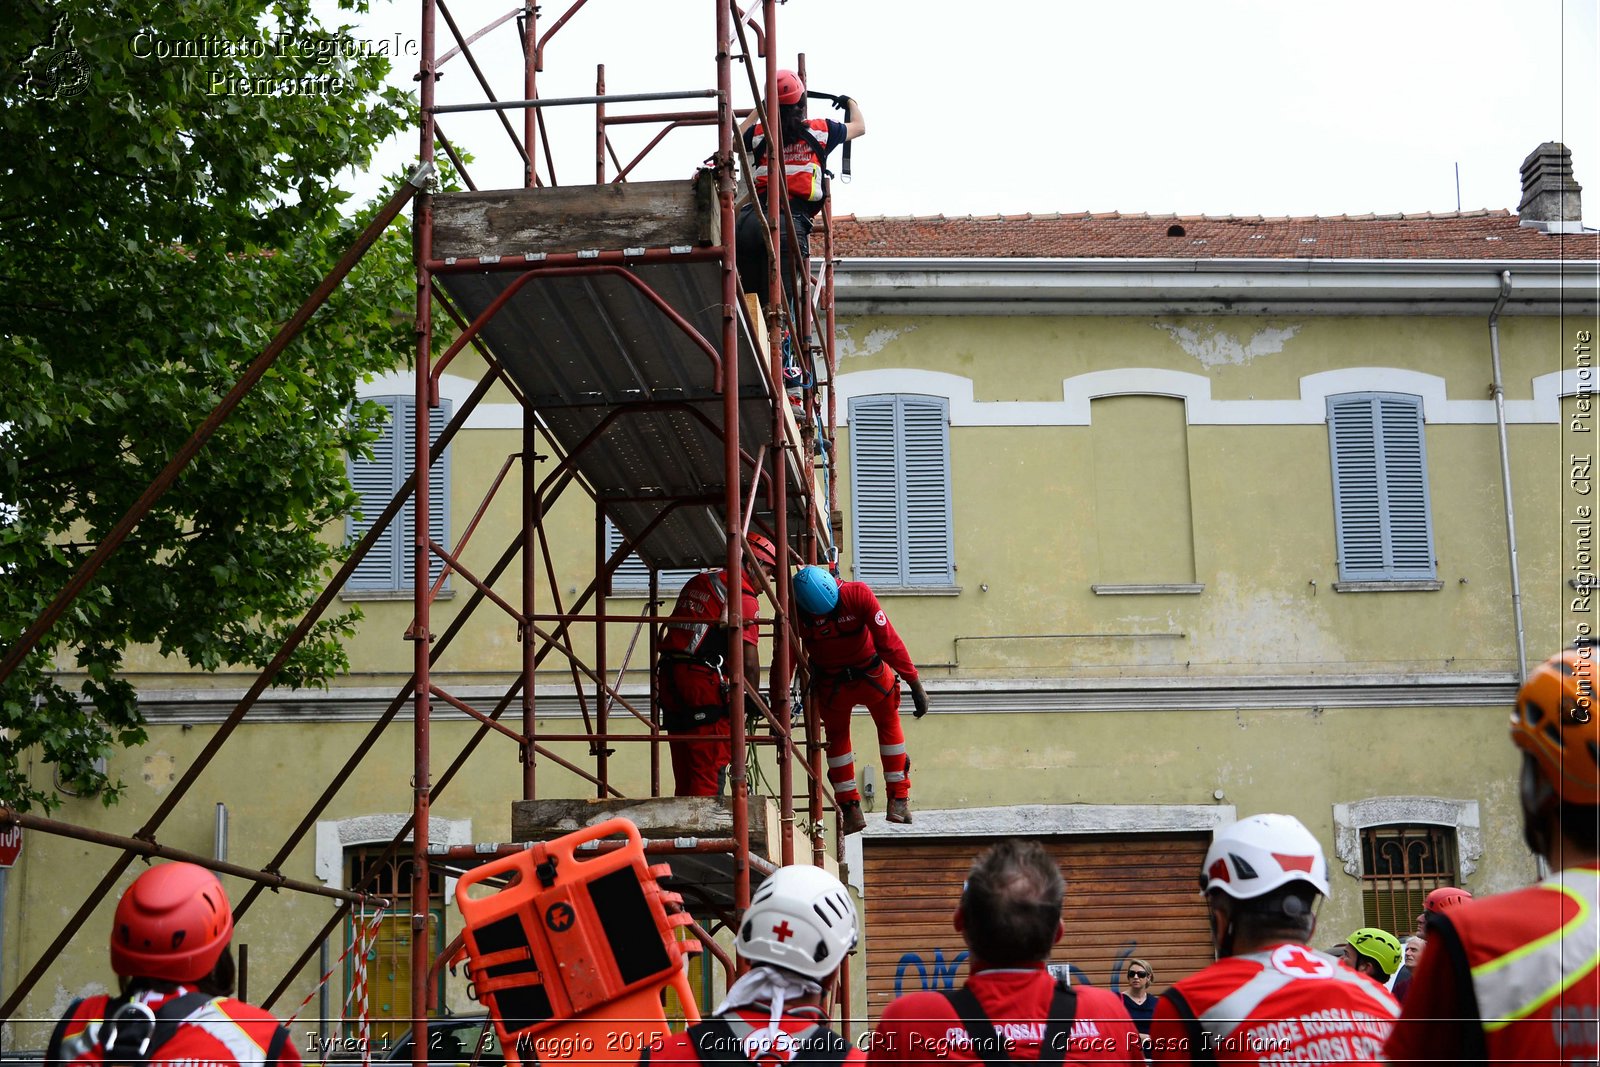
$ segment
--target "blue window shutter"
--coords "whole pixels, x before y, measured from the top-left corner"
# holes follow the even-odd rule
[[[649,569],[638,553],[631,553],[621,562],[613,573],[612,592],[647,592],[649,587]],[[664,595],[675,595],[689,579],[699,572],[694,567],[660,570],[658,578],[658,591]],[[615,552],[622,542],[622,534],[608,517],[605,521],[605,547],[608,555]]]
[[[414,460],[412,443],[416,432],[415,399],[408,396],[372,397],[388,411],[389,419],[381,437],[372,444],[373,460],[353,458],[349,466],[352,485],[360,495],[362,520],[347,520],[347,532],[352,540],[364,536],[410,475]],[[414,567],[415,495],[404,504],[400,515],[379,538],[350,579],[348,588],[391,591],[411,589]],[[430,538],[442,545],[448,545],[449,517],[449,448],[430,467]],[[450,417],[451,403],[444,400],[440,407],[430,409],[430,440],[436,443]],[[444,562],[434,555],[430,560],[430,581],[443,573]]]
[[[914,586],[954,585],[951,514],[947,400],[943,398],[907,396],[899,398],[902,483],[904,487],[903,526],[904,554],[903,583]]]
[[[449,509],[450,493],[448,447],[430,467],[429,538],[448,551]],[[410,588],[414,572],[415,495],[406,504],[403,514],[405,521],[405,543],[401,546],[403,554],[402,571],[404,586]],[[403,407],[407,416],[403,426],[405,450],[402,456],[401,481],[409,474],[414,462],[413,452],[416,429],[415,397],[403,397]],[[451,416],[451,401],[441,400],[440,406],[429,409],[430,446],[436,444]],[[429,582],[436,581],[444,569],[444,561],[430,550],[428,554]]]
[[[849,403],[854,572],[856,578],[877,586],[952,586],[954,580],[947,401],[943,398],[909,395],[858,397]]]
[[[903,557],[901,538],[901,491],[896,448],[896,397],[890,396],[852,398],[849,407],[849,433],[854,573],[856,579],[874,585],[888,586],[904,584],[901,562]]]
[[[385,407],[389,417],[380,438],[371,443],[372,459],[353,455],[349,461],[349,474],[353,488],[360,495],[359,518],[352,516],[347,519],[347,537],[351,543],[364,537],[390,502],[404,476],[399,473],[398,407],[399,397],[373,398]],[[356,568],[348,582],[348,589],[394,590],[401,587],[401,574],[398,568],[399,523],[391,523]]]
[[[1333,474],[1339,574],[1343,580],[1386,580],[1431,579],[1435,577],[1421,401],[1419,397],[1384,393],[1361,393],[1328,397],[1327,406]]]

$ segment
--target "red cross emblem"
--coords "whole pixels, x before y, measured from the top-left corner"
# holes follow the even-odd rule
[[[781,944],[786,941],[788,937],[794,936],[794,932],[785,919],[781,924],[772,928],[772,931],[777,937]]]
[[[1272,961],[1274,967],[1283,973],[1306,977],[1327,977],[1333,970],[1331,963],[1327,960],[1309,952],[1301,945],[1283,945],[1273,952]]]

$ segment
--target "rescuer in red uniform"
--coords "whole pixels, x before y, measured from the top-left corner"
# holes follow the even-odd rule
[[[850,717],[855,705],[866,706],[876,726],[888,803],[886,815],[889,822],[911,823],[909,762],[899,711],[901,678],[908,684],[919,719],[927,712],[929,703],[909,654],[868,585],[860,582],[839,582],[822,567],[806,566],[795,574],[793,585],[797,627],[810,669],[809,699],[817,709],[826,732],[829,779],[838,801],[843,834],[858,832],[865,827],[851,746]]]
[[[1056,862],[1037,841],[1005,839],[978,856],[968,874],[952,922],[968,947],[968,977],[960,990],[927,990],[905,994],[887,1005],[867,1042],[869,1061],[886,1064],[997,1065],[1011,1060],[1049,1064],[1088,1062],[1144,1065],[1141,1039],[1118,993],[1092,987],[1059,985],[1045,967],[1052,948],[1064,935],[1062,874]]]
[[[1530,848],[1547,861],[1553,873],[1535,886],[1458,904],[1429,916],[1427,941],[1407,995],[1403,1015],[1384,1051],[1391,1062],[1582,1063],[1595,1063],[1600,1044],[1600,815],[1600,724],[1596,719],[1597,646],[1586,643],[1553,657],[1531,674],[1519,691],[1511,720],[1511,739],[1522,752],[1520,792],[1525,837]]]
[[[1317,898],[1328,895],[1327,865],[1319,842],[1300,822],[1287,814],[1254,815],[1218,830],[1200,872],[1217,962],[1170,987],[1157,1004],[1150,1032],[1154,1063],[1376,1063],[1400,1008],[1383,986],[1311,950]]]
[[[866,1055],[827,1025],[842,966],[857,942],[857,915],[848,891],[834,876],[815,866],[792,865],[779,868],[756,889],[735,938],[737,953],[750,968],[734,982],[712,1016],[680,1033],[666,1035],[640,1059],[641,1064],[687,1067],[770,1067],[792,1061],[807,1067],[838,1067],[863,1061]]]
[[[301,1062],[286,1029],[268,1012],[232,998],[235,968],[229,945],[233,928],[230,906],[221,884],[211,872],[193,864],[174,861],[149,868],[130,885],[117,904],[110,941],[111,965],[123,982],[119,996],[98,995],[75,1001],[51,1035],[45,1062],[52,1065],[169,1064],[179,1067],[294,1067]]]
[[[732,652],[727,620],[728,572],[724,570],[697,574],[684,584],[671,614],[679,620],[663,624],[658,644],[657,689],[666,728],[677,796],[717,796],[720,791],[720,778],[731,761],[729,711],[729,684],[725,670]],[[743,676],[754,682],[759,673],[757,617],[759,606],[751,576],[752,563],[763,567],[771,577],[776,571],[777,553],[773,543],[759,534],[750,534],[741,583]]]

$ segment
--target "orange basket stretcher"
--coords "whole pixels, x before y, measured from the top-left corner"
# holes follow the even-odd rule
[[[463,918],[469,973],[499,1037],[505,1061],[515,1064],[561,1061],[636,1063],[643,1051],[669,1029],[661,995],[669,985],[676,991],[690,1025],[700,1020],[685,966],[687,955],[701,948],[697,940],[676,941],[676,929],[693,921],[681,908],[681,896],[662,889],[656,880],[671,868],[647,865],[641,835],[632,821],[616,817],[473,869],[457,879],[456,898]],[[621,834],[627,841],[615,850],[582,856],[580,846]],[[499,878],[510,883],[487,895],[471,896],[474,887]]]

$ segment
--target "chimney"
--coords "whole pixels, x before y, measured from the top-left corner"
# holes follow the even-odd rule
[[[1581,186],[1574,180],[1570,151],[1562,143],[1546,142],[1537,147],[1521,164],[1521,173],[1523,194],[1518,209],[1521,225],[1556,233],[1582,233]]]

